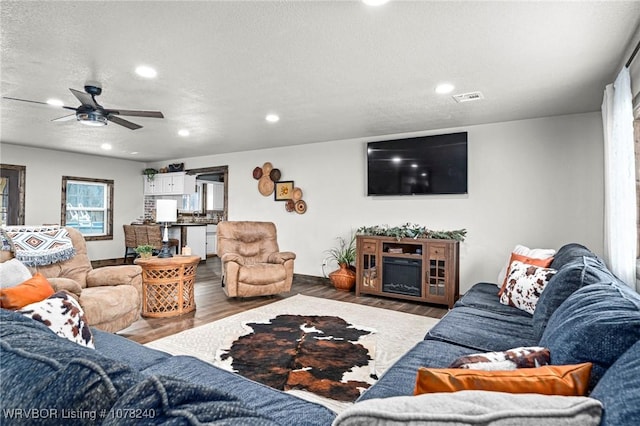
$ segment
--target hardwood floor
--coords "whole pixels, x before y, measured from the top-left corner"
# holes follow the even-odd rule
[[[328,279],[295,274],[291,292],[274,296],[239,299],[229,298],[225,295],[220,283],[220,261],[218,257],[211,257],[204,263],[200,263],[197,270],[195,290],[196,311],[176,317],[168,318],[142,318],[118,334],[140,343],[146,343],[188,329],[212,322],[237,313],[271,303],[299,294],[348,302],[388,309],[437,318],[441,318],[447,311],[446,307],[409,301],[403,301],[372,296],[355,297],[354,291],[348,292],[336,291]]]

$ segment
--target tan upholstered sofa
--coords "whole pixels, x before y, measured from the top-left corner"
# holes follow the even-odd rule
[[[292,283],[295,252],[280,252],[277,241],[277,234],[275,225],[270,222],[233,221],[218,222],[217,231],[217,253],[221,260],[222,266],[222,282],[225,293],[230,297],[246,297],[271,295],[290,291]]]
[[[66,290],[75,295],[83,309],[90,325],[108,332],[116,332],[129,326],[140,317],[142,290],[142,268],[136,265],[109,266],[93,269],[87,254],[86,244],[84,238],[80,232],[74,228],[66,227],[77,253],[71,259],[45,266],[29,267],[32,273],[38,272],[45,276],[55,290]],[[3,252],[2,259],[6,259],[10,257],[7,252]]]

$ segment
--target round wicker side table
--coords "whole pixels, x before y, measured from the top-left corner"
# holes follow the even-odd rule
[[[142,317],[169,317],[181,315],[195,310],[194,288],[197,266],[200,260],[200,256],[185,256],[180,255],[169,258],[162,258],[152,257],[148,259],[136,258],[135,263],[142,267],[142,291]]]

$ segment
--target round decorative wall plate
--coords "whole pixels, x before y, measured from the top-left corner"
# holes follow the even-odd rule
[[[303,192],[302,191],[299,187],[295,187],[293,190],[292,195],[292,199],[295,201],[302,199]]]
[[[306,212],[307,208],[306,202],[302,200],[297,200],[299,201],[295,202],[295,209],[296,213],[300,214],[304,214]]]
[[[264,175],[259,179],[258,184],[258,189],[261,195],[266,196],[270,196],[274,191],[275,185],[273,181],[269,178],[268,174]]]
[[[285,204],[285,209],[287,212],[291,212],[295,211],[295,202],[292,200],[287,200]]]
[[[253,178],[257,180],[261,178],[263,174],[263,172],[261,167],[257,166],[258,167],[255,167],[252,173],[253,174]]]
[[[265,162],[262,167],[263,176],[264,175],[269,176],[270,173],[273,168],[273,167],[272,163],[269,162]]]
[[[275,182],[279,181],[281,177],[281,173],[279,169],[275,168],[274,168],[270,171],[269,175],[270,179]]]

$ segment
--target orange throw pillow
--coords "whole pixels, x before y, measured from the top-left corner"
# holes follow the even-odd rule
[[[513,393],[533,393],[551,395],[576,396],[586,396],[592,366],[591,362],[573,365],[551,365],[535,368],[528,368],[512,370],[488,371],[461,369],[433,369],[421,367],[418,371],[414,395],[439,392],[454,392],[464,390],[480,390]]]
[[[0,307],[7,309],[16,310],[32,303],[38,302],[43,300],[54,294],[54,290],[46,278],[41,273],[36,273],[33,277],[16,286],[0,290]]]
[[[548,268],[552,262],[554,258],[550,257],[545,259],[540,259],[529,257],[525,255],[521,255],[516,253],[512,253],[509,262],[509,266],[506,272],[505,278],[499,291],[498,296],[500,297],[504,291],[506,286],[507,280],[511,270],[511,264],[515,261],[519,261],[526,264],[546,268]]]

